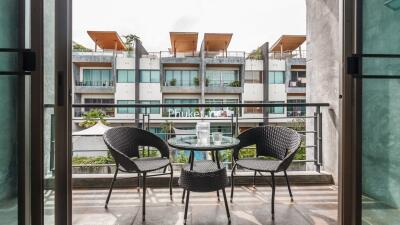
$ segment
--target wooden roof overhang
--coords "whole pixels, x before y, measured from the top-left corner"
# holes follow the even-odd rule
[[[175,54],[178,52],[192,52],[193,54],[197,51],[198,33],[196,32],[170,32],[170,35],[171,47],[170,51]]]
[[[204,42],[205,46],[204,47],[206,51],[216,52],[219,51],[227,51],[227,49],[229,45],[233,35],[232,33],[205,33],[204,36]]]
[[[306,40],[306,36],[304,35],[282,35],[272,46],[270,49],[271,52],[280,52],[293,51],[300,47]]]
[[[125,47],[124,43],[116,31],[87,31],[88,34],[95,43],[99,47],[104,50],[119,50],[117,51],[127,50],[126,45]]]

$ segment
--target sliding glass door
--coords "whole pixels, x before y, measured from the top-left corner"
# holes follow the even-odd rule
[[[400,95],[400,0],[379,1],[375,0],[363,0],[358,3],[360,16],[358,23],[360,27],[358,36],[361,72],[359,78],[362,86],[361,91],[361,144],[362,148],[361,159],[361,203],[362,224],[384,225],[389,224],[400,224]]]
[[[28,139],[29,133],[25,132],[29,123],[29,119],[24,112],[29,111],[28,97],[24,95],[29,92],[29,77],[24,74],[29,74],[28,60],[24,60],[26,65],[23,65],[23,57],[29,54],[25,49],[30,46],[25,37],[25,21],[26,15],[25,1],[21,0],[2,0],[0,3],[0,107],[1,105],[0,126],[0,224],[14,225],[26,223],[29,219],[26,213],[29,209],[29,205],[25,203],[29,195],[29,190],[25,188],[29,183],[29,143]]]

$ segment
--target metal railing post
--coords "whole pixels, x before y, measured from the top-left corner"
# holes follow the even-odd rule
[[[317,105],[316,110],[314,113],[314,122],[313,120],[314,126],[314,134],[313,132],[314,140],[314,162],[315,168],[317,172],[320,172],[319,155],[319,150],[320,152],[319,145],[319,132],[320,128],[319,124],[320,106],[319,108]]]
[[[321,113],[319,109],[318,118],[318,164],[320,168],[323,164],[322,151],[323,151],[322,144],[322,112]],[[318,109],[320,108],[319,106]]]
[[[235,135],[234,120],[234,116],[235,115],[231,114],[231,134],[233,138]]]
[[[236,112],[236,116],[235,131],[235,136],[238,136],[239,134],[239,120],[238,122],[239,118],[239,111],[236,106],[235,110]]]

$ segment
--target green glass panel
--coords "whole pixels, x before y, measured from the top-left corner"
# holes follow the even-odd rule
[[[364,79],[362,90],[362,211],[362,224],[399,224],[400,218],[400,156],[399,152],[400,140],[400,118],[397,114],[400,110],[400,79]],[[364,54],[400,54],[400,28],[399,24],[400,18],[400,11],[390,7],[385,1],[369,0],[364,0],[363,5],[362,48]],[[363,75],[384,75],[389,76],[400,75],[400,58],[362,58]]]
[[[10,76],[2,75],[0,78],[0,104],[2,107],[2,111],[0,119],[1,128],[0,133],[0,221],[1,224],[14,225],[18,225],[18,171],[16,170],[18,162],[17,145],[17,119],[16,115],[17,111],[17,76]],[[19,32],[18,28],[19,8],[19,1],[11,0],[2,0],[0,3],[0,48],[18,48]],[[11,71],[15,71],[17,67],[16,54],[12,53],[2,53],[0,56],[0,70]]]

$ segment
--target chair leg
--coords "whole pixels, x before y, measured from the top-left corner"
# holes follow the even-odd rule
[[[186,225],[187,221],[187,214],[188,210],[189,198],[190,192],[188,189],[186,196],[185,212],[184,215],[184,224]]]
[[[255,169],[253,179],[253,187],[255,190],[256,184],[256,176],[257,172]]]
[[[143,173],[143,193],[142,208],[142,221],[145,221],[145,211],[146,195],[146,173]]]
[[[170,174],[171,172],[170,177],[169,185],[170,193],[170,198],[172,201],[172,192],[173,178],[173,168],[171,163],[170,165]]]
[[[118,172],[118,167],[117,165],[116,169],[113,179],[111,183],[108,195],[106,200],[105,207],[106,208],[108,207],[108,203],[112,192],[114,183],[116,180],[116,179]]]
[[[184,203],[184,199],[186,194],[186,189],[183,189],[182,198],[181,203],[182,201],[182,205]]]
[[[140,192],[140,177],[141,177],[140,173],[138,173],[137,178],[137,191]]]
[[[292,203],[293,201],[293,197],[289,181],[286,171],[284,171],[284,176],[285,174],[286,181],[288,188],[289,193]]]
[[[272,192],[271,207],[272,220],[274,220],[274,209],[275,193],[275,178],[274,173],[271,172],[272,188]]]
[[[219,189],[217,192],[217,199],[219,203],[220,201]]]
[[[235,170],[237,166],[237,164],[234,164],[234,165],[231,172],[231,194],[230,201],[232,204],[233,200],[234,184],[234,178]]]
[[[225,188],[222,189],[222,190],[224,201],[227,214],[228,220],[229,225],[231,222],[230,214],[229,212],[229,208],[226,196]]]

